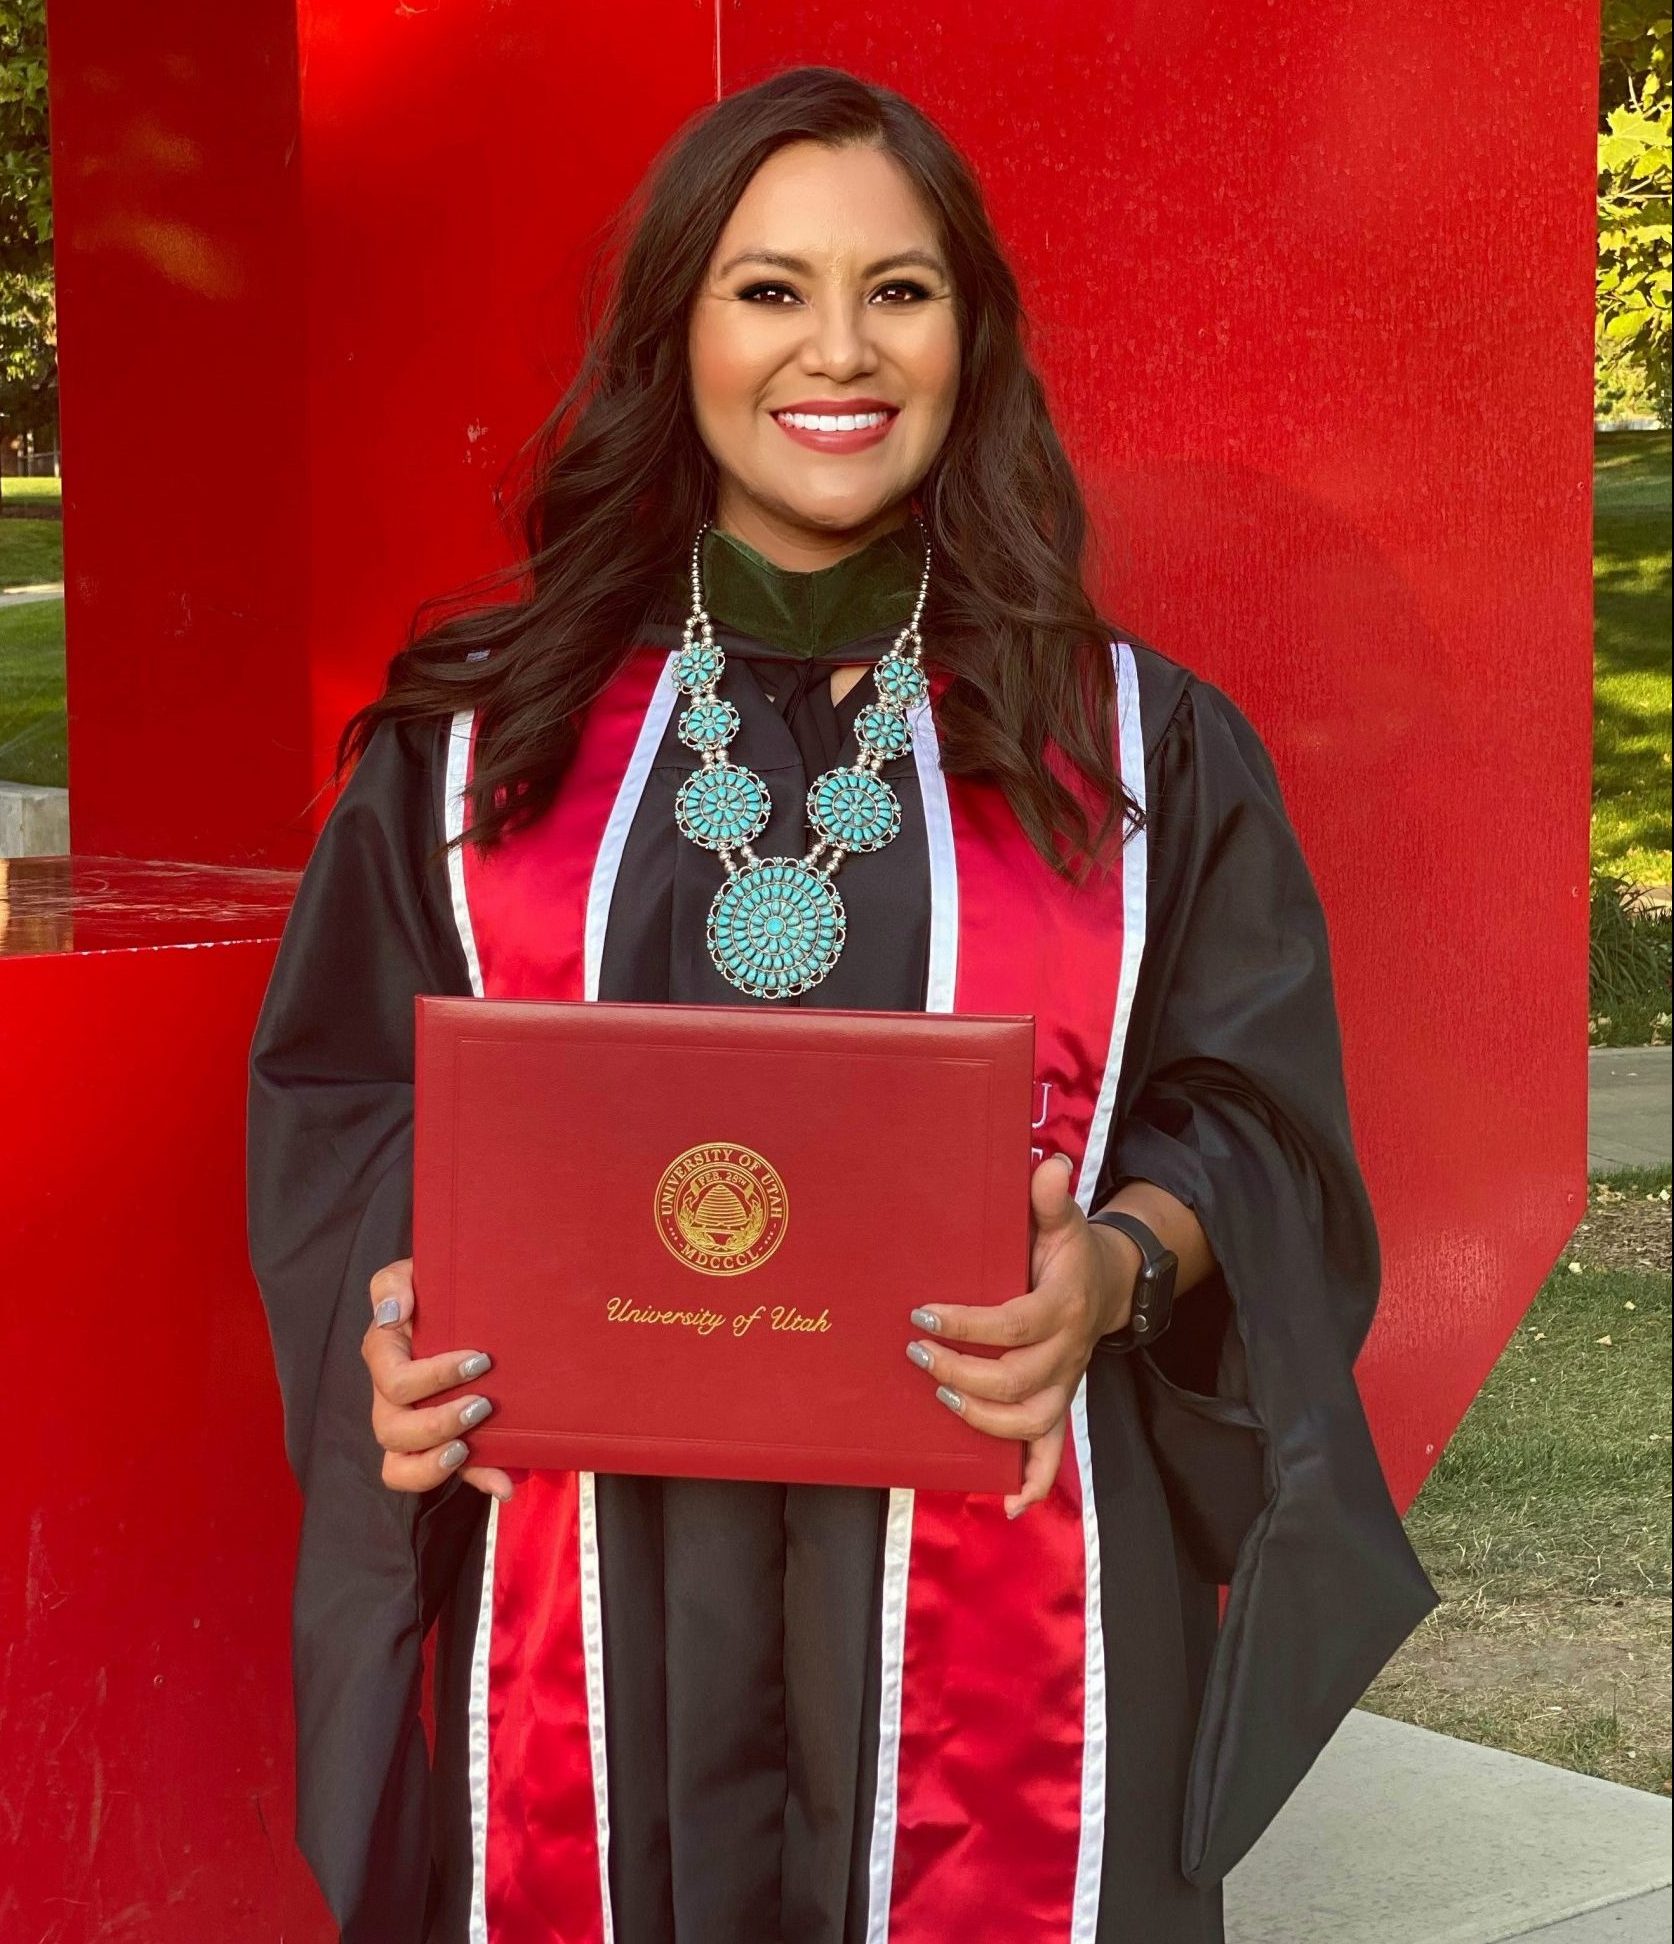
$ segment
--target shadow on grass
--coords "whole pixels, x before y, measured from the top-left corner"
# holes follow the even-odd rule
[[[67,783],[64,603],[56,599],[0,609],[0,780],[61,787]]]

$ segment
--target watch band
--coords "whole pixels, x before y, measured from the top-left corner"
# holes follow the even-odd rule
[[[1124,1210],[1106,1210],[1090,1216],[1089,1222],[1113,1227],[1128,1235],[1140,1249],[1143,1263],[1136,1279],[1129,1322],[1123,1327],[1098,1338],[1094,1349],[1119,1354],[1154,1343],[1166,1330],[1171,1319],[1178,1258],[1173,1251],[1165,1247],[1146,1223]]]

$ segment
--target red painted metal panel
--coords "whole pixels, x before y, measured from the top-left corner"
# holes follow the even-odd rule
[[[615,0],[609,7],[495,4],[368,9],[336,1],[299,7],[305,80],[304,205],[311,292],[308,357],[310,406],[324,441],[308,490],[313,598],[308,640],[317,776],[345,716],[371,692],[418,602],[509,556],[491,497],[504,468],[554,404],[575,368],[583,277],[604,229],[672,128],[714,96],[714,24],[710,0]]]
[[[36,1944],[265,1944],[326,1938],[319,1899],[292,1847],[287,1626],[296,1498],[287,1481],[267,1337],[245,1254],[242,1205],[244,1057],[292,881],[53,859],[13,863],[0,874],[1,1177],[8,1183],[0,1357],[11,1376],[0,1527],[0,1937]]]
[[[65,530],[72,844],[79,851],[228,863],[299,864],[307,846],[309,682],[304,637],[308,577],[304,501],[308,448],[297,174],[298,121],[294,13],[285,0],[251,0],[234,8],[167,0],[140,8],[94,0],[54,0],[49,23]]]
[[[1590,477],[1596,6],[1493,0],[1464,14],[1435,0],[1395,10],[1357,0],[1322,5],[1041,0],[1026,8],[943,0],[915,8],[911,35],[884,0],[741,1],[726,13],[722,81],[728,92],[801,60],[829,62],[898,88],[933,115],[973,159],[1021,280],[1051,398],[1106,540],[1105,605],[1145,637],[1227,689],[1267,738],[1328,909],[1356,1128],[1385,1243],[1386,1301],[1360,1373],[1390,1474],[1403,1500],[1415,1491],[1577,1220],[1584,1199],[1587,863],[1591,688]]]
[[[581,281],[593,242],[675,124],[714,95],[715,25],[710,0],[624,0],[608,8],[501,5],[364,7],[265,0],[231,9],[212,0],[53,0],[51,58],[65,464],[73,849],[131,856],[298,866],[329,806],[330,750],[344,718],[375,686],[419,602],[508,556],[490,498],[493,482],[560,393],[575,358]]]

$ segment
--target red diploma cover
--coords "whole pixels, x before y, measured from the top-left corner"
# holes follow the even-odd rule
[[[495,1366],[471,1391],[493,1399],[495,1414],[469,1436],[475,1461],[506,1466],[991,1492],[1020,1488],[1023,1446],[976,1431],[935,1398],[932,1382],[906,1358],[915,1305],[1000,1303],[1028,1289],[1033,1020],[966,1015],[421,997],[416,1000],[414,1355],[485,1349]]]

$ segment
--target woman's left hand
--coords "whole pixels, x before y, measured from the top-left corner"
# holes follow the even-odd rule
[[[1074,1169],[1062,1155],[1050,1157],[1033,1169],[1030,1190],[1034,1234],[1031,1257],[1032,1288],[1021,1296],[993,1306],[935,1305],[913,1311],[912,1321],[928,1335],[910,1344],[907,1353],[937,1387],[937,1398],[983,1432],[1028,1441],[1022,1490],[1004,1500],[1009,1518],[1047,1497],[1061,1462],[1072,1399],[1100,1335],[1126,1325],[1140,1261],[1139,1251],[1119,1230],[1089,1224],[1070,1192]],[[1004,1354],[994,1358],[961,1354],[958,1344],[1004,1346]]]

